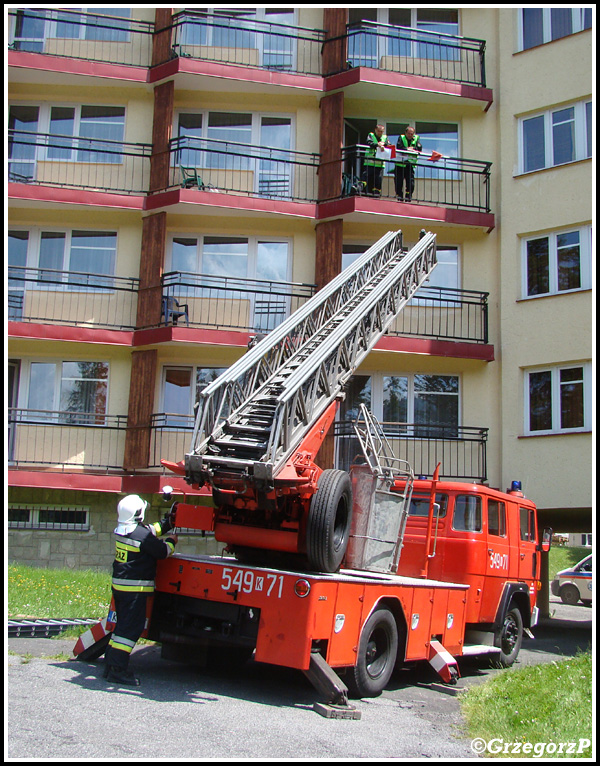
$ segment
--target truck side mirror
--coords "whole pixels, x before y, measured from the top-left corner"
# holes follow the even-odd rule
[[[543,530],[541,543],[538,549],[544,552],[548,552],[550,550],[553,532],[552,528],[546,528]]]

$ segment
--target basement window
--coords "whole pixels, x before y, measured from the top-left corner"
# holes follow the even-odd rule
[[[13,503],[8,505],[8,529],[40,529],[55,530],[88,531],[90,527],[89,518],[89,507],[79,506],[48,505],[30,504],[19,504]]]

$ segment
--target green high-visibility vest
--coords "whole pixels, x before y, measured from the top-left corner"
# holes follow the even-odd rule
[[[408,153],[400,156],[400,160],[397,164],[404,166],[407,162],[411,164],[416,165],[418,161],[419,155],[418,153]],[[400,138],[405,149],[416,146],[419,140],[419,136],[415,134],[409,143],[408,139],[405,134],[401,134]]]
[[[381,141],[385,144],[389,138],[384,133],[379,139],[374,133],[370,133],[369,136],[374,141],[374,145],[368,147],[365,152],[365,165],[380,167],[384,167],[384,160],[376,159],[377,143]]]

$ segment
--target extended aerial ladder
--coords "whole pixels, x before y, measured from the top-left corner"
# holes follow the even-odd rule
[[[210,486],[215,506],[208,515],[205,526],[241,558],[250,558],[254,552],[268,550],[302,555],[318,571],[336,571],[340,566],[348,540],[352,510],[350,481],[346,472],[318,468],[314,460],[344,396],[344,388],[356,370],[436,265],[435,235],[422,231],[420,241],[408,251],[402,247],[402,232],[388,233],[201,392],[190,450],[183,463],[162,463],[183,476],[191,486]],[[178,526],[184,526],[185,505],[178,504]]]

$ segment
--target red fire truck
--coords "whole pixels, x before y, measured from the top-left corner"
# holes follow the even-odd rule
[[[504,493],[481,484],[440,481],[438,467],[432,479],[415,478],[409,465],[395,456],[381,427],[364,406],[355,425],[357,452],[349,471],[320,468],[315,461],[352,374],[435,266],[435,235],[423,233],[418,245],[403,251],[400,231],[386,236],[202,392],[190,451],[180,463],[162,462],[194,488],[209,486],[214,503],[209,507],[179,499],[172,508],[176,527],[211,532],[225,547],[226,556],[175,555],[159,564],[147,636],[161,643],[164,657],[231,663],[250,658],[303,671],[332,705],[348,711],[348,696],[375,696],[385,688],[395,667],[413,661],[427,660],[449,684],[458,678],[457,656],[494,652],[505,666],[515,662],[524,632],[535,625],[540,549],[536,536],[536,508],[516,486]],[[105,621],[76,645],[75,654],[84,660],[101,655],[113,623]]]

